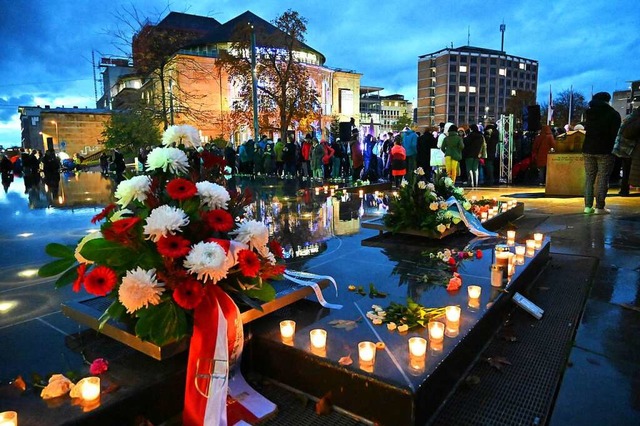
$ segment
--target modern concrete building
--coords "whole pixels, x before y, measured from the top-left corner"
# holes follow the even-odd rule
[[[392,128],[397,122],[399,118],[405,115],[411,119],[413,116],[413,108],[412,103],[406,100],[403,95],[397,94],[383,96],[379,93],[384,90],[382,87],[364,86],[360,86],[360,119],[361,127],[366,127],[368,131],[373,123],[374,135],[378,135],[392,130]]]
[[[537,92],[538,61],[508,54],[503,51],[493,50],[469,46],[463,46],[458,48],[447,48],[420,56],[418,63],[418,86],[417,125],[422,126],[436,125],[440,122],[451,122],[462,125],[495,120],[501,114],[506,112],[507,100],[521,91]]]

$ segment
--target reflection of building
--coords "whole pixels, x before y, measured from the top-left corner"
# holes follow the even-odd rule
[[[460,125],[477,123],[486,120],[495,120],[500,114],[505,113],[508,98],[516,95],[518,91],[537,92],[538,61],[510,55],[505,52],[469,46],[463,46],[459,48],[447,48],[420,56],[418,64],[418,90],[417,121],[419,126],[432,126],[442,122],[452,122]]]
[[[111,112],[106,110],[73,108],[51,108],[46,104],[45,107],[20,106],[18,110],[20,114],[22,138],[22,146],[26,148],[45,150],[53,149],[57,152],[65,152],[72,156],[77,153],[87,155],[102,149],[102,133],[104,129],[104,123],[109,120]]]
[[[187,123],[196,126],[204,136],[217,137],[222,134],[226,139],[233,135],[239,142],[251,137],[252,129],[238,123],[231,114],[232,105],[239,97],[238,86],[231,81],[227,72],[217,64],[220,56],[231,48],[231,42],[235,32],[251,23],[255,29],[259,53],[262,34],[282,33],[275,26],[248,11],[223,24],[211,18],[172,12],[156,25],[147,24],[135,35],[133,45],[134,67],[139,67],[136,58],[144,57],[144,49],[151,49],[147,41],[154,38],[154,33],[173,34],[184,39],[184,44],[168,57],[162,70],[158,69],[143,76],[123,73],[119,80],[105,83],[104,105],[108,104],[107,99],[113,99],[112,105],[116,105],[124,94],[136,90],[146,102],[155,104],[157,110],[162,88],[168,93],[168,120],[177,124]],[[319,100],[318,119],[311,123],[315,128],[328,128],[333,115],[337,115],[340,121],[348,121],[352,117],[359,118],[359,105],[355,97],[359,95],[360,73],[325,67],[325,56],[302,42],[295,50],[296,59],[306,67],[310,78],[309,82],[316,91]],[[164,81],[160,80],[159,75],[164,75]]]
[[[375,136],[392,130],[392,126],[396,124],[399,118],[406,116],[412,119],[413,109],[411,102],[405,100],[403,95],[396,94],[381,97],[380,92],[384,89],[380,87],[360,86],[360,124],[366,134],[372,130],[368,127],[373,123],[374,131]]]

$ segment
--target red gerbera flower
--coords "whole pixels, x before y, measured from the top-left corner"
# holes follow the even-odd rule
[[[137,223],[142,220],[138,217],[134,217],[130,218],[126,218],[118,220],[105,227],[102,231],[104,237],[108,240],[121,243],[125,245],[132,240],[131,232]]]
[[[282,246],[277,241],[273,240],[272,239],[269,243],[269,248],[272,253],[273,253],[275,257],[282,259],[284,256],[284,254]]]
[[[173,293],[173,298],[179,306],[185,309],[193,309],[199,305],[203,297],[204,293],[202,285],[196,279],[189,279],[179,284],[175,289]]]
[[[74,292],[79,292],[81,288],[81,284],[84,279],[86,269],[86,265],[85,263],[81,263],[77,268],[77,277],[73,284],[72,288]]]
[[[260,275],[263,280],[271,279],[279,276],[283,274],[286,269],[286,265],[282,264],[274,264],[276,265],[267,264]]]
[[[226,166],[226,162],[222,156],[215,155],[207,151],[200,152],[200,156],[202,159],[204,168],[209,169],[213,168],[213,167],[217,166],[222,169]]]
[[[109,213],[113,211],[117,206],[115,203],[111,203],[103,209],[100,213],[96,215],[91,219],[91,223],[94,224],[99,221],[107,217]]]
[[[160,238],[157,243],[157,247],[158,251],[161,255],[169,257],[174,258],[185,256],[190,252],[190,241],[178,235],[168,235],[168,236]]]
[[[98,296],[104,296],[113,290],[118,280],[117,274],[111,268],[104,266],[98,266],[89,272],[84,278],[85,289],[91,294]]]
[[[243,275],[247,277],[256,277],[260,270],[261,264],[259,259],[257,255],[251,250],[243,249],[238,252],[238,261],[240,269]]]
[[[234,222],[231,214],[224,210],[220,209],[216,209],[203,213],[203,219],[212,230],[220,232],[226,232],[230,231],[233,227]]]
[[[178,200],[185,200],[190,198],[197,194],[197,189],[196,185],[192,182],[186,179],[182,178],[177,178],[172,180],[168,183],[166,187],[168,195],[172,198]]]

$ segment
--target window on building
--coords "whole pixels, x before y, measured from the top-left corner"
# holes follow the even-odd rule
[[[499,75],[504,76],[506,76],[507,70],[504,68],[500,68],[499,73]]]
[[[480,92],[478,93],[482,94],[485,94],[486,92],[486,87],[482,86],[480,88]]]
[[[497,63],[497,58],[491,58],[490,60],[490,64],[492,65],[496,65]]]
[[[476,96],[469,96],[469,105],[473,106],[476,102]]]
[[[474,86],[469,86],[469,92],[472,93],[476,93],[476,87]]]
[[[349,89],[339,89],[339,112],[342,114],[349,115],[353,114],[353,91]]]
[[[457,66],[455,64],[451,64],[450,67],[450,73],[455,73],[457,70]]]
[[[462,92],[466,92],[466,88],[467,90],[466,86],[459,86],[458,89],[458,91],[462,93]]]
[[[455,115],[453,114],[449,114],[447,120],[448,122],[452,122],[452,123],[456,121],[455,119]]]
[[[511,96],[516,96],[516,90],[512,89],[511,92]]]
[[[456,86],[454,85],[449,85],[449,92],[451,93],[455,93],[456,91]]]
[[[451,63],[456,62],[457,62],[457,55],[452,55],[454,54],[450,55],[450,61]]]
[[[452,104],[456,102],[456,95],[450,95],[449,98],[449,103]]]
[[[475,76],[470,76],[470,84],[475,85],[477,84],[477,77]]]
[[[519,69],[524,70],[526,70],[526,64],[524,63],[519,63]]]
[[[480,60],[481,65],[482,64],[486,64],[487,63],[487,59],[486,57],[482,57]]]
[[[463,84],[466,85],[467,79],[467,75],[460,75],[458,80],[459,84]]]
[[[484,96],[480,96],[479,98],[479,102],[480,104],[484,104],[485,103],[485,99],[486,99]]]
[[[490,70],[490,75],[495,76],[497,73],[497,69],[495,67],[491,67]]]
[[[470,72],[472,75],[477,74],[477,65],[476,67],[475,65],[470,67]]]
[[[495,104],[495,98],[494,96],[490,96],[489,98],[489,102],[488,102],[490,105]]]
[[[466,112],[466,105],[459,105],[458,110],[459,113],[461,114],[465,114]]]
[[[464,73],[462,72],[467,72],[467,66],[465,65],[460,65],[459,68],[459,72]]]
[[[466,56],[460,56],[460,62],[463,63],[467,63],[468,57]]]

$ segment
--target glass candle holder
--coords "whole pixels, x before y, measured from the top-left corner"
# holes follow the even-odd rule
[[[535,247],[536,249],[540,249],[541,248],[544,236],[542,233],[534,233],[534,237]]]
[[[527,257],[533,257],[535,253],[535,241],[530,239],[528,240],[526,240],[526,251],[525,253]]]
[[[100,396],[101,391],[100,378],[98,377],[89,377],[85,379],[82,385],[81,392],[81,396],[82,400],[87,401],[92,401],[96,399]]]
[[[292,341],[295,333],[295,329],[296,325],[295,321],[291,320],[285,320],[280,322],[280,327],[281,337],[283,341]]]
[[[502,267],[506,270],[509,260],[510,250],[509,245],[501,244],[496,245],[494,250],[495,258],[496,262],[495,263]]]
[[[433,342],[442,342],[444,338],[445,324],[441,322],[437,321],[428,321],[428,326],[429,340]]]
[[[418,358],[422,358],[425,356],[427,348],[427,340],[421,337],[413,337],[408,339],[408,343],[410,356]]]
[[[481,221],[483,221],[483,222],[487,220],[488,220],[488,212],[482,212],[481,215]]]
[[[508,230],[510,231],[507,231],[507,243],[509,246],[513,246],[515,245],[516,231],[512,230]]]
[[[364,190],[360,190],[358,191],[359,195],[359,199],[360,198],[362,199],[364,196]]]
[[[326,330],[320,329],[314,329],[310,331],[310,341],[312,348],[322,350],[326,348],[327,333]]]
[[[372,366],[375,362],[376,348],[374,342],[364,341],[358,344],[358,349],[359,361],[361,365],[368,366]]]
[[[502,287],[503,282],[504,268],[500,265],[496,264],[492,264],[491,267],[491,275],[490,279],[491,283],[491,286],[496,287]]]
[[[0,426],[17,426],[18,424],[18,415],[16,411],[6,411],[4,412],[0,412]]]
[[[468,293],[468,297],[471,299],[479,299],[481,294],[481,287],[476,285],[471,285],[467,287]]]
[[[445,309],[446,316],[445,333],[446,337],[455,337],[459,334],[459,330],[461,309],[459,306],[447,306]]]

